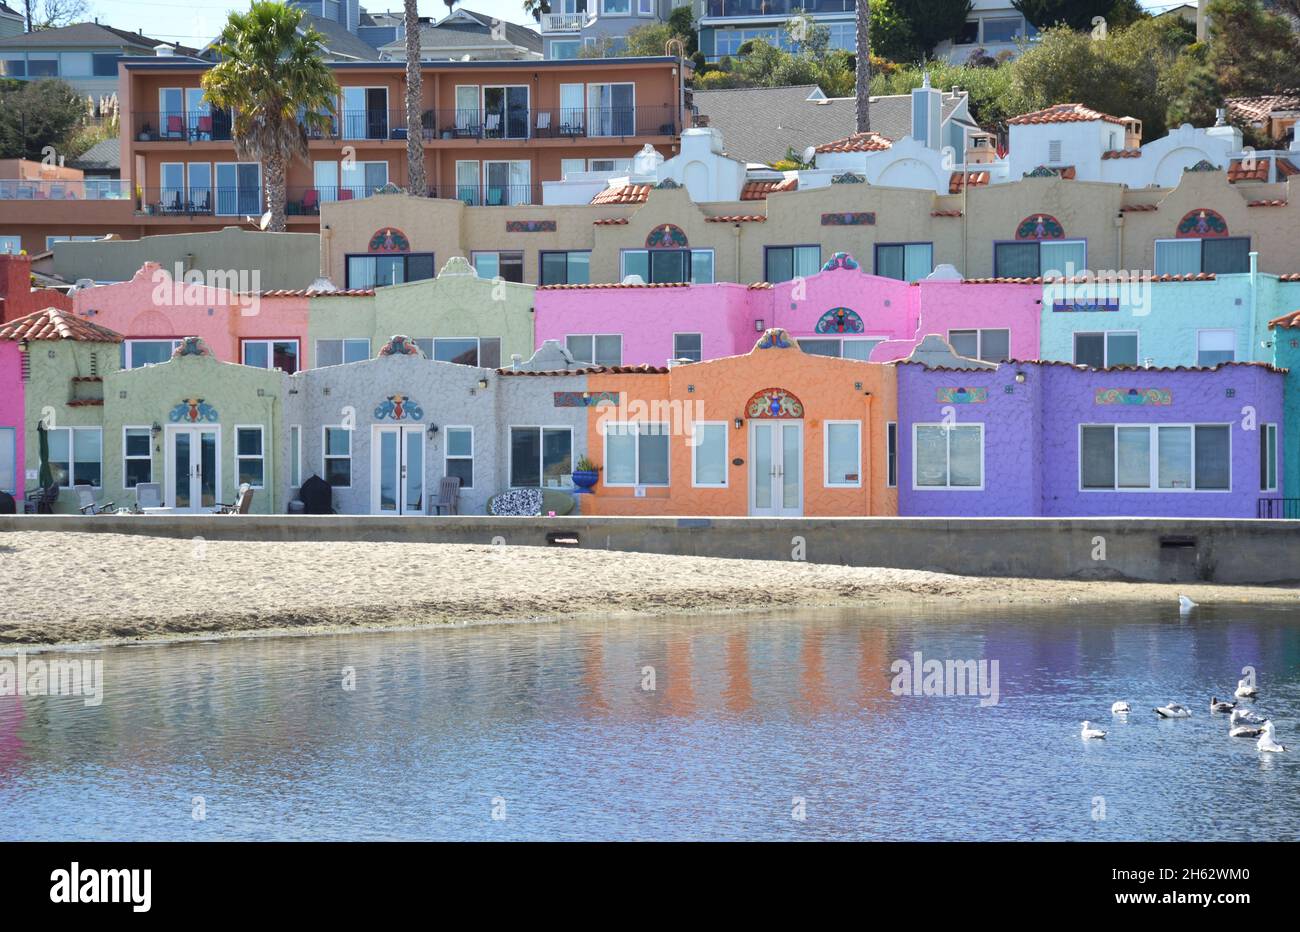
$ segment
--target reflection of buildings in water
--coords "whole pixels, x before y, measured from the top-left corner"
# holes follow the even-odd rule
[[[25,743],[18,733],[26,717],[25,705],[22,697],[16,695],[0,697],[0,773],[19,766],[27,757]]]
[[[804,630],[800,652],[800,692],[801,704],[805,713],[811,715],[819,714],[827,710],[830,705],[826,682],[823,629],[819,627],[809,627]]]
[[[583,639],[581,649],[583,669],[583,691],[579,704],[589,714],[604,713],[608,708],[608,703],[604,695],[604,677],[605,644],[603,634],[596,634]]]
[[[725,649],[726,686],[723,693],[724,706],[729,712],[740,713],[750,711],[754,704],[749,666],[749,636],[747,631],[739,631],[728,636]]]
[[[889,688],[892,675],[889,667],[893,661],[885,629],[863,627],[859,632],[859,659],[858,668],[859,706],[866,710],[891,702],[895,698]]]
[[[674,634],[666,637],[664,670],[657,671],[657,684],[662,693],[664,713],[669,715],[688,716],[695,712],[695,702],[693,680],[693,656],[691,635],[686,634]]]

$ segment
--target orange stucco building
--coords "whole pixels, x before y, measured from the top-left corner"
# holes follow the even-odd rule
[[[587,450],[602,472],[593,494],[583,497],[582,513],[609,515],[794,515],[825,516],[898,514],[893,426],[897,416],[896,375],[893,365],[805,354],[784,330],[772,329],[763,334],[748,354],[660,369],[646,367],[590,373],[585,403],[589,410]],[[660,450],[668,448],[666,476]]]

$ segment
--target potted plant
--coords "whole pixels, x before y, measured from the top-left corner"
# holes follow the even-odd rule
[[[575,486],[575,494],[592,494],[592,487],[598,482],[600,467],[584,455],[579,457],[575,468],[572,473],[572,479]]]

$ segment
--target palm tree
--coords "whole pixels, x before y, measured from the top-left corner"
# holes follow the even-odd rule
[[[340,88],[323,57],[323,36],[310,26],[298,32],[304,11],[269,0],[254,0],[248,12],[230,12],[228,21],[212,48],[220,61],[203,76],[201,84],[211,105],[232,112],[234,149],[240,159],[262,163],[267,203],[271,214],[268,231],[285,231],[286,171],[293,159],[307,159],[307,129],[328,133],[332,127]]]
[[[539,22],[542,15],[551,12],[550,5],[548,0],[522,0],[523,10]]]
[[[422,102],[422,74],[420,60],[420,27],[416,0],[404,0],[406,72],[407,160],[408,193],[422,197],[428,193],[425,169],[421,110]]]
[[[869,89],[871,75],[870,70],[870,7],[869,0],[856,0],[856,55],[855,64],[856,86],[856,120],[858,133],[870,131],[870,112]]]

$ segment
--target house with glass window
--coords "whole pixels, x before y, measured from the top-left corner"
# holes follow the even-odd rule
[[[1246,272],[1173,275],[1156,278],[1131,277],[1046,282],[1042,294],[1042,358],[1098,368],[1126,366],[1214,366],[1224,362],[1273,361],[1269,322],[1285,311],[1300,306],[1300,277]],[[1224,240],[1206,240],[1214,246]]]
[[[851,51],[856,49],[855,8],[853,0],[697,0],[696,15],[699,26],[699,48],[709,62],[716,62],[727,56],[736,56],[745,42],[760,39],[788,51],[794,49],[786,26],[793,17],[802,11],[830,31],[830,48]]]
[[[0,76],[24,80],[59,78],[69,83],[81,94],[97,99],[118,93],[118,60],[125,56],[162,56],[178,54],[191,54],[196,51],[145,36],[142,32],[135,33],[94,22],[84,22],[27,33],[20,31],[11,35],[0,31],[0,68]]]
[[[894,275],[867,274],[853,257],[839,252],[821,265],[819,246],[768,247],[768,266],[781,266],[779,284],[640,284],[541,286],[536,295],[536,339],[560,341],[578,359],[598,365],[666,365],[671,360],[697,361],[741,354],[751,345],[755,333],[777,325],[797,339],[804,353],[882,362],[906,358],[925,334],[940,333],[965,355],[993,361],[1039,357],[1042,289],[1036,284],[998,281],[963,282],[950,267],[930,273],[929,244],[877,244],[874,266],[892,271]],[[926,270],[926,277],[909,282],[903,278],[912,263],[913,274]]]
[[[394,333],[406,333],[429,359],[494,369],[517,355],[522,359],[532,355],[534,344],[533,310],[535,286],[482,275],[466,258],[454,256],[446,261],[438,276],[389,286],[335,293],[321,292],[310,295],[306,339],[314,367],[338,365],[371,358]],[[351,257],[354,272],[359,257]]]
[[[575,399],[556,395],[556,405],[575,405],[585,412],[588,456],[602,468],[593,494],[581,496],[583,514],[790,516],[891,515],[896,513],[895,471],[892,442],[896,410],[894,367],[803,352],[798,340],[779,327],[765,330],[747,354],[670,367],[615,367],[587,372],[585,393]]]
[[[1064,363],[1010,361],[993,368],[974,369],[931,361],[899,364],[899,514],[906,516],[1034,516],[1057,517],[1128,516],[1254,518],[1260,497],[1278,493],[1282,466],[1285,372],[1265,363],[1227,363],[1214,368],[1087,369]]]
[[[1035,39],[1039,30],[1008,0],[972,0],[966,22],[960,32],[948,40],[939,43],[935,50],[936,57],[943,57],[956,64],[963,64],[979,49],[992,58],[1004,53],[1015,55],[1019,53],[1021,41]]]
[[[1275,504],[1262,506],[1260,517],[1300,518],[1300,299],[1291,303],[1295,309],[1270,321],[1269,341],[1273,355],[1274,365],[1284,368],[1287,374],[1283,435],[1289,439],[1278,470],[1281,481],[1277,486],[1277,499],[1289,494],[1290,503],[1282,505]],[[1279,443],[1279,450],[1285,449]]]
[[[118,370],[120,335],[62,309],[49,308],[0,324],[0,385],[4,386],[0,407],[0,485],[12,485],[15,496],[38,488],[40,447],[38,425],[45,427],[52,474],[61,491],[54,511],[77,513],[75,485],[90,485],[100,499],[116,490],[106,478],[103,415],[106,379]]]
[[[546,59],[577,59],[584,50],[597,57],[611,57],[621,54],[627,47],[626,35],[633,29],[666,20],[673,7],[681,4],[680,0],[551,0],[550,12],[541,14],[539,25]]]

